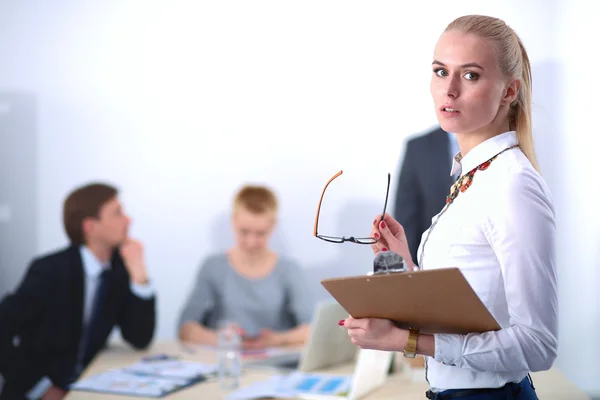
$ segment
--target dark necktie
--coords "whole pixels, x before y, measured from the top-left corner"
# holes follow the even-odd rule
[[[85,330],[85,342],[82,360],[84,368],[87,365],[94,355],[102,341],[102,321],[104,317],[103,310],[107,303],[110,286],[111,268],[105,268],[98,278],[98,283],[92,308],[88,323]]]

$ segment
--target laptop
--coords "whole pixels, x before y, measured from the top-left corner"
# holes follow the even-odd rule
[[[288,398],[314,400],[337,400],[341,399],[354,400],[360,400],[385,384],[388,375],[387,372],[392,361],[393,352],[359,349],[353,372],[344,374],[294,371],[290,373],[272,376],[268,379],[245,386],[225,397],[229,400],[246,400],[252,398]]]
[[[262,359],[246,359],[243,363],[244,367],[255,368],[263,368],[287,371],[297,370],[307,372],[321,369],[349,362],[355,358],[358,347],[351,342],[346,329],[340,328],[337,323],[339,320],[347,318],[348,314],[338,303],[332,300],[318,302],[312,319],[310,335],[305,346],[297,349],[274,349]]]
[[[392,361],[393,352],[360,349],[356,362],[354,372],[349,376],[329,374],[308,374],[300,375],[301,380],[297,378],[292,389],[296,397],[304,399],[319,400],[338,399],[356,400],[361,399],[375,390],[384,385],[388,375],[389,366]]]

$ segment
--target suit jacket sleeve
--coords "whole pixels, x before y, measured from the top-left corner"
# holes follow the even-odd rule
[[[418,263],[417,254],[417,249],[420,238],[420,234],[419,219],[422,202],[417,179],[417,173],[414,150],[412,142],[408,142],[401,167],[396,191],[394,213],[394,217],[403,227],[405,231],[411,255],[414,263]]]
[[[155,311],[155,295],[149,298],[145,298],[138,296],[132,292],[131,286],[128,282],[127,287],[127,293],[125,297],[125,301],[118,316],[118,322],[123,339],[136,348],[143,349],[149,346],[154,335],[156,314]],[[127,277],[129,281],[128,273]]]
[[[15,292],[6,296],[0,303],[0,372],[11,385],[20,392],[24,393],[31,389],[46,373],[40,360],[33,358],[31,354],[25,354],[18,345],[18,340],[16,340],[23,327],[34,323],[40,319],[45,310],[46,299],[52,296],[52,292],[57,286],[55,275],[51,274],[51,269],[39,261],[34,261],[28,269],[20,285]]]

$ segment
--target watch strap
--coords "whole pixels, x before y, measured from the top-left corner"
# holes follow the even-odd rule
[[[409,328],[409,333],[406,345],[404,349],[404,356],[410,358],[414,358],[416,357],[417,347],[417,342],[419,333],[419,329],[413,328]]]

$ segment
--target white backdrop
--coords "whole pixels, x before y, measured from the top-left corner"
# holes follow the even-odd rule
[[[35,91],[39,102],[39,252],[45,252],[67,244],[59,216],[65,194],[76,185],[95,179],[110,181],[123,189],[122,198],[134,221],[132,233],[145,243],[149,269],[159,293],[157,338],[174,338],[176,319],[202,257],[231,245],[227,214],[234,190],[243,182],[259,182],[274,186],[282,202],[281,221],[273,246],[297,259],[312,275],[315,290],[320,290],[317,277],[361,273],[370,268],[370,248],[323,243],[311,236],[315,210],[324,182],[341,168],[346,173],[330,187],[322,212],[321,232],[349,235],[367,234],[373,217],[382,207],[387,171],[395,182],[405,139],[436,124],[428,89],[433,46],[447,22],[465,13],[484,13],[504,18],[517,30],[528,48],[534,71],[536,140],[543,171],[555,193],[562,246],[558,259],[561,273],[561,350],[559,364],[574,381],[588,390],[600,390],[592,378],[600,375],[600,346],[595,338],[600,332],[598,313],[599,216],[592,203],[599,186],[593,169],[583,169],[583,154],[593,156],[588,136],[597,131],[591,107],[582,117],[580,99],[598,99],[586,89],[597,65],[588,61],[592,41],[581,33],[595,25],[594,10],[578,14],[582,0],[572,2],[518,1],[445,2],[349,1],[220,1],[191,2],[178,1],[46,2],[16,1],[0,2],[0,89]],[[572,317],[577,310],[584,318]]]

